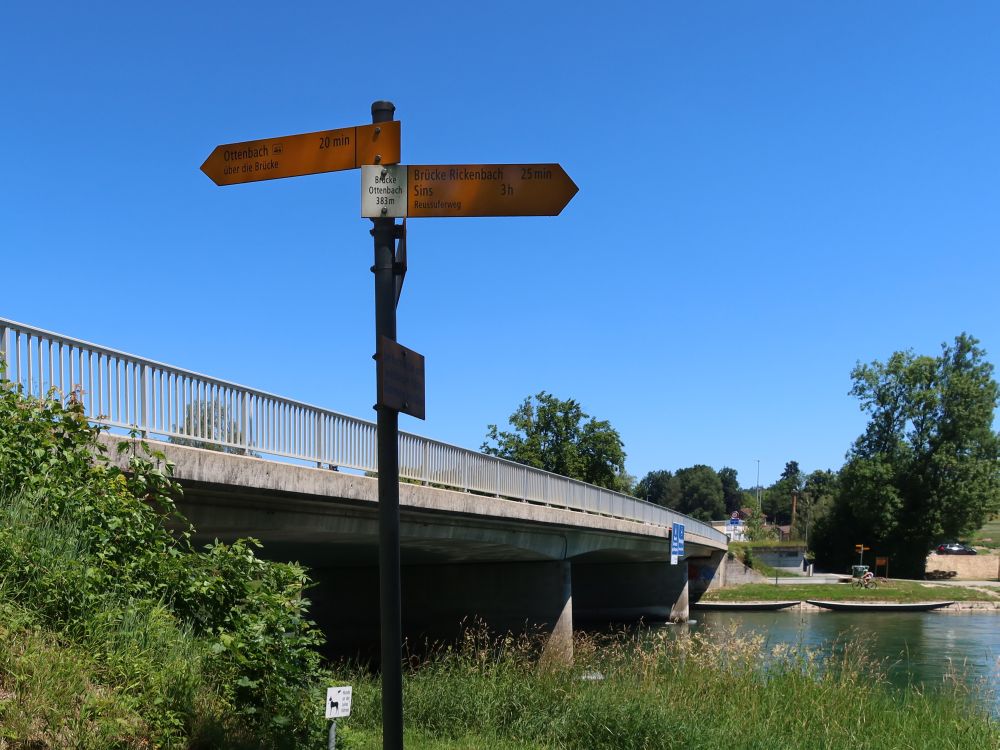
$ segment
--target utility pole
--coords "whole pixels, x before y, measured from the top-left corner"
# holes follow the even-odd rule
[[[758,503],[758,512],[762,511],[760,485],[760,461],[761,460],[757,459],[757,468],[756,491],[756,495]]]
[[[381,658],[383,750],[403,750],[401,594],[398,439],[398,411],[383,405],[377,405],[377,426],[380,609],[381,631]],[[374,264],[371,269],[375,277],[376,357],[380,356],[380,337],[396,342],[396,269],[395,246],[397,227],[393,218],[374,218],[371,233],[374,239]],[[393,120],[395,108],[390,101],[376,101],[371,105],[373,125]]]

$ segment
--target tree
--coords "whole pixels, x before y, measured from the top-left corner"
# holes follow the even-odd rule
[[[743,493],[738,482],[736,469],[725,467],[719,470],[718,474],[722,485],[725,510],[727,514],[739,511],[743,506]]]
[[[838,491],[839,479],[838,475],[828,470],[817,470],[805,477],[799,497],[798,511],[795,524],[792,530],[793,538],[801,539],[809,543],[813,524],[825,518],[830,512],[835,500]]]
[[[718,474],[708,465],[696,465],[692,467],[678,470],[676,477],[680,491],[680,501],[676,509],[699,520],[708,521],[717,520],[725,517],[725,507],[722,482]]]
[[[747,510],[745,522],[745,531],[746,539],[751,542],[764,541],[770,541],[775,539],[775,527],[767,526],[762,513],[756,507],[751,507]]]
[[[787,462],[779,480],[764,491],[762,503],[764,513],[775,525],[791,524],[792,495],[800,492],[802,483],[802,473],[797,462],[795,460]]]
[[[199,448],[237,455],[257,455],[253,452],[238,446],[243,443],[243,432],[236,417],[233,416],[229,407],[215,398],[207,401],[197,400],[186,406],[183,424],[175,429],[187,437],[169,436],[168,441],[174,444]]]
[[[944,344],[939,357],[917,356],[912,351],[896,352],[884,363],[858,364],[852,372],[852,394],[859,399],[861,409],[869,415],[868,427],[852,446],[840,477],[840,489],[830,514],[815,528],[817,558],[829,565],[847,567],[855,543],[871,545],[876,553],[890,555],[894,570],[913,576],[923,575],[928,549],[941,538],[959,538],[976,529],[1000,507],[1000,437],[991,428],[999,390],[990,364],[975,338],[963,333],[950,345]]]
[[[731,482],[730,491],[735,494],[737,510],[742,496],[735,480],[736,470],[725,469],[717,473],[707,465],[696,465],[691,467],[680,469],[675,473],[665,470],[650,471],[636,486],[635,496],[705,521],[717,520],[725,517],[727,512],[725,489],[727,480]]]
[[[655,470],[646,474],[635,487],[634,493],[636,497],[664,507],[675,507],[679,498],[679,489],[676,479],[670,471],[664,470]]]
[[[527,397],[509,419],[512,431],[500,431],[495,424],[488,425],[487,438],[481,449],[486,453],[607,488],[626,492],[631,489],[631,479],[624,469],[625,454],[620,434],[605,420],[596,420],[584,413],[580,404],[573,399],[561,400],[543,391],[532,397]]]

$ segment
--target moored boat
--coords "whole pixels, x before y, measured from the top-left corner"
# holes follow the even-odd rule
[[[914,602],[900,603],[868,601],[841,601],[805,600],[810,604],[826,609],[837,611],[856,611],[860,612],[883,611],[890,612],[927,611],[937,609],[951,605],[955,601]]]

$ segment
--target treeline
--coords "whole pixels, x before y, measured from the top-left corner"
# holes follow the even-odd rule
[[[738,510],[760,534],[767,526],[790,526],[791,537],[807,542],[820,566],[843,571],[854,558],[854,544],[863,544],[892,559],[894,572],[922,577],[927,553],[934,543],[971,534],[1000,509],[1000,437],[992,428],[999,390],[990,364],[976,339],[963,332],[936,357],[900,350],[884,362],[859,363],[851,373],[852,393],[870,419],[865,431],[851,446],[840,471],[822,470],[804,474],[795,460],[788,461],[778,481],[768,487],[740,488],[735,469],[696,465],[680,469],[651,471],[638,482],[625,471],[625,451],[620,435],[607,421],[591,418],[575,400],[561,400],[544,391],[524,401],[510,418],[510,431],[489,426],[484,452],[627,493],[705,521],[720,520]]]
[[[819,514],[827,512],[836,492],[838,476],[829,470],[815,471],[807,475],[802,472],[797,461],[787,462],[779,480],[767,487],[740,488],[735,468],[725,467],[717,471],[706,465],[696,465],[674,471],[658,470],[647,473],[635,486],[633,492],[635,496],[705,521],[717,521],[737,512],[744,518],[759,512],[761,522],[771,526],[790,526],[793,538],[805,538],[810,521]]]

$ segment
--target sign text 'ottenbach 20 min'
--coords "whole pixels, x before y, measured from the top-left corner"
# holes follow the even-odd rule
[[[396,164],[400,159],[400,121],[390,122],[250,141],[217,146],[201,166],[201,170],[219,186],[352,169],[368,164]]]

